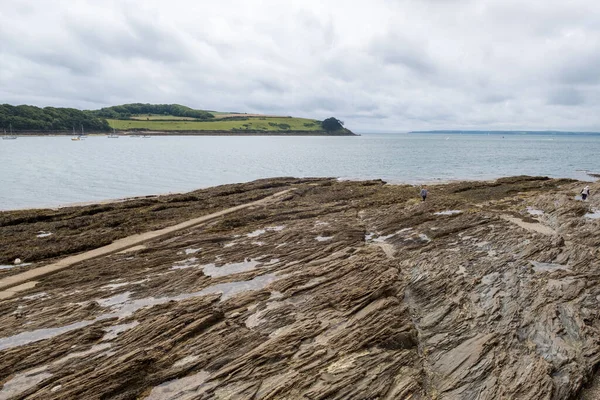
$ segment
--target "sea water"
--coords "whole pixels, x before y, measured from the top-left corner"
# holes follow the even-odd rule
[[[391,183],[427,183],[460,179],[477,180],[524,174],[594,180],[581,170],[600,172],[600,136],[557,134],[551,135],[447,134],[363,134],[357,137],[277,137],[187,136],[107,139],[105,135],[72,142],[69,137],[23,137],[10,141],[0,141],[0,209],[11,209],[54,206],[70,203],[193,190],[222,184],[244,182],[266,177],[333,177],[345,179],[382,179]]]

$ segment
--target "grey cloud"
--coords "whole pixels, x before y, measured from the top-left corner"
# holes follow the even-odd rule
[[[124,59],[129,59],[139,57],[166,63],[171,63],[189,60],[191,53],[183,41],[171,32],[135,15],[125,14],[123,25],[112,25],[108,30],[103,25],[103,21],[99,20],[89,21],[80,21],[75,18],[71,18],[66,21],[65,25],[81,48],[85,48],[102,56],[109,56]]]
[[[88,75],[98,70],[99,66],[97,62],[93,59],[80,57],[72,52],[59,53],[53,50],[44,50],[38,53],[30,54],[28,58],[37,62],[43,67],[54,66],[60,68],[65,68],[75,75]]]
[[[591,56],[575,57],[569,57],[560,64],[562,64],[557,71],[558,78],[560,82],[568,84],[594,84],[600,82],[600,53]]]
[[[575,106],[585,103],[585,99],[583,95],[577,90],[571,87],[555,89],[548,97],[548,104],[555,105]]]
[[[286,86],[283,82],[279,82],[275,80],[270,80],[263,78],[258,78],[255,82],[258,87],[262,90],[279,94],[286,92]]]
[[[502,103],[506,101],[510,100],[514,97],[513,96],[504,94],[492,93],[488,93],[487,95],[481,96],[480,101],[484,103],[494,104],[497,103]]]
[[[0,97],[3,102],[91,108],[129,102],[176,102],[200,108],[247,112],[279,113],[320,119],[333,115],[343,119],[348,127],[363,130],[390,130],[478,128],[551,129],[600,129],[600,115],[596,112],[600,77],[600,4],[591,0],[558,1],[474,0],[376,0],[366,3],[333,0],[325,2],[314,0],[291,4],[274,0],[252,1],[195,2],[190,0],[155,0],[51,2],[32,0],[4,0],[0,19]]]
[[[371,43],[370,51],[372,55],[378,58],[385,64],[398,65],[403,66],[417,73],[431,73],[435,71],[435,66],[423,49],[425,43],[412,43],[406,39],[394,34],[383,37],[377,38]]]

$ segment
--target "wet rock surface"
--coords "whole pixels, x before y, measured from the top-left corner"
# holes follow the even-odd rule
[[[581,182],[516,176],[492,182],[463,182],[431,187],[427,202],[421,202],[415,187],[387,185],[380,181],[343,182],[327,179],[300,180],[280,179],[237,185],[231,194],[218,187],[201,191],[209,206],[202,199],[182,201],[166,218],[153,221],[150,214],[144,216],[145,228],[191,217],[201,210],[226,208],[294,186],[295,191],[278,202],[245,210],[127,251],[86,261],[41,279],[36,287],[0,302],[0,398],[67,399],[71,398],[166,399],[329,399],[368,398],[391,399],[548,399],[595,398],[600,381],[595,371],[600,361],[600,220],[585,216],[600,207],[600,197],[584,202],[574,200]],[[20,232],[14,237],[0,236],[0,243],[22,254],[30,244],[36,245],[36,266],[55,258],[56,242],[38,243],[61,238],[60,219],[38,220],[52,210],[6,212],[0,221],[11,221],[10,232]],[[95,206],[72,209],[83,227],[70,233],[91,240],[110,228],[114,210],[105,218],[90,212]],[[121,203],[119,219],[135,221],[149,211]],[[20,268],[0,269],[9,275]],[[54,233],[37,239],[39,231]],[[594,194],[600,185],[592,184]]]

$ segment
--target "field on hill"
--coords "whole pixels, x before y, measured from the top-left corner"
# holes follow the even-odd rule
[[[135,120],[143,121],[152,120],[178,120],[176,121],[184,120],[188,120],[193,121],[198,119],[191,117],[175,116],[171,115],[153,114],[149,114],[147,115],[135,115],[130,117],[130,119]]]
[[[156,120],[159,116],[145,117],[139,117],[144,120],[123,120],[109,119],[107,120],[111,127],[120,130],[142,130],[165,131],[218,131],[222,130],[237,131],[249,130],[254,131],[318,131],[322,130],[320,122],[315,120],[302,118],[274,117],[250,117],[246,120],[227,120],[205,121],[196,121],[182,120],[181,117],[164,116],[160,116],[162,120]],[[172,120],[165,121],[167,118]]]
[[[242,113],[220,112],[210,112],[214,115],[215,119],[223,118],[240,117],[252,117],[273,118],[277,118],[277,117],[281,118],[281,116],[274,115],[254,114]]]

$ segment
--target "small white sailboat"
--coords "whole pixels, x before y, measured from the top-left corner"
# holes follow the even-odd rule
[[[141,138],[151,138],[151,136],[149,135],[145,135]]]
[[[117,135],[114,128],[113,129],[113,134],[109,134],[108,137],[109,138],[119,138],[119,135]]]
[[[83,139],[87,138],[87,136],[84,132],[84,129],[82,124],[81,127],[81,135],[78,136],[80,137],[78,138]]]
[[[71,138],[72,141],[78,141],[80,140],[80,136],[75,136],[76,135],[74,127],[73,128],[73,133],[74,137]]]
[[[6,135],[6,131],[4,128],[4,134],[2,138],[4,140],[12,140],[17,139],[17,136],[13,135],[12,128],[12,124],[10,124],[10,134],[8,135]]]

